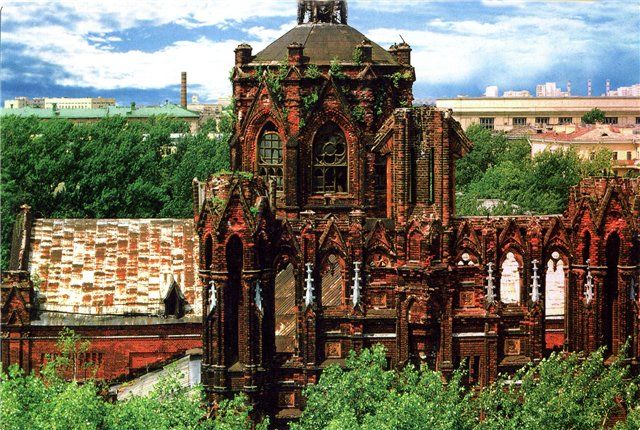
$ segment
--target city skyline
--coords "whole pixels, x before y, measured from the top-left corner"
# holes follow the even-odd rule
[[[198,94],[201,101],[210,101],[229,94],[228,72],[233,62],[233,49],[241,42],[251,43],[256,53],[294,25],[296,1],[249,1],[236,4],[224,4],[220,2],[164,2],[161,7],[146,1],[114,5],[106,3],[78,4],[65,1],[55,4],[9,1],[3,10],[2,47],[2,98],[58,96],[65,97],[94,96],[114,97],[121,105],[130,103],[152,104],[179,100],[180,71],[189,73],[189,95]],[[534,95],[537,83],[556,82],[563,88],[568,80],[572,82],[572,95],[587,95],[587,80],[592,79],[593,95],[604,94],[606,80],[610,79],[612,88],[632,85],[640,81],[640,42],[634,35],[640,21],[640,3],[586,1],[544,2],[484,0],[452,3],[413,0],[365,2],[349,1],[351,25],[385,48],[403,38],[412,46],[417,78],[414,93],[417,100],[462,95],[481,96],[487,86],[498,85],[501,89],[528,90]]]

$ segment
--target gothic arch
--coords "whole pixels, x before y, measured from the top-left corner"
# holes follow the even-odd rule
[[[224,307],[225,311],[224,320],[225,348],[225,363],[230,366],[240,359],[239,333],[241,333],[239,313],[243,295],[243,288],[242,275],[244,260],[244,245],[242,240],[238,235],[234,234],[228,238],[225,248],[227,268],[227,281],[224,293]]]
[[[276,186],[278,190],[282,191],[284,182],[284,166],[285,148],[283,136],[272,120],[267,120],[261,128],[257,135],[255,145],[256,149],[255,166],[255,170],[267,183],[272,179],[276,181]]]
[[[340,253],[336,252],[329,252],[322,257],[319,271],[320,277],[320,305],[326,308],[341,306],[344,302],[346,283],[346,261]]]
[[[349,152],[349,146],[346,135],[341,127],[333,121],[328,121],[315,131],[313,141],[311,159],[312,168],[311,177],[313,194],[340,193],[349,193],[350,189],[349,178],[349,165],[350,161]]]

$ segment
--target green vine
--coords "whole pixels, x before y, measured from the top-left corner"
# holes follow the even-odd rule
[[[347,76],[344,72],[343,73],[342,66],[337,58],[335,58],[331,61],[329,73],[333,78],[341,80],[347,78]]]
[[[362,59],[363,55],[362,50],[360,47],[356,47],[353,52],[352,57],[353,62],[357,64],[357,65],[361,65],[362,63]]]
[[[363,123],[365,119],[365,109],[361,106],[358,105],[353,108],[351,113],[355,120],[359,122]]]
[[[223,208],[226,203],[226,200],[216,196],[215,196],[211,198],[211,205],[214,212],[217,212]]]
[[[314,89],[311,93],[307,95],[302,97],[301,102],[302,100],[302,107],[300,115],[300,128],[303,128],[306,124],[305,118],[319,99],[319,95],[317,89]]]
[[[305,74],[306,78],[315,79],[321,76],[322,75],[320,69],[314,64],[312,64],[307,67]]]
[[[385,90],[381,89],[375,92],[374,110],[374,114],[378,117],[382,116],[384,112],[385,100],[386,102],[387,95],[387,91],[385,86]]]
[[[232,82],[233,84],[234,79],[235,67],[232,67],[229,73],[229,78],[230,82]]]
[[[396,72],[390,76],[394,87],[399,88],[401,80],[409,80],[411,79],[411,75],[409,72],[401,73],[400,72]]]
[[[266,74],[265,79],[266,84],[270,91],[279,103],[281,104],[284,102],[284,98],[283,83],[288,73],[288,66],[282,62],[278,68],[276,72],[268,69]]]
[[[254,217],[258,215],[259,211],[259,208],[254,206],[251,206],[249,209],[250,212]]]

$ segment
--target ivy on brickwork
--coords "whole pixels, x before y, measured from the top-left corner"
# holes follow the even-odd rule
[[[356,47],[353,52],[352,57],[352,59],[355,64],[360,65],[362,64],[362,57],[363,55],[362,50],[360,47]]]
[[[310,64],[306,69],[305,73],[305,77],[306,77],[310,79],[315,79],[321,76],[322,74],[320,70],[317,65],[313,64]]]
[[[351,112],[354,119],[359,122],[363,123],[365,119],[365,110],[362,106],[356,105],[358,106],[354,106]]]
[[[288,67],[286,63],[281,63],[278,67],[276,71],[268,69],[265,75],[265,80],[266,84],[274,98],[275,98],[281,106],[284,102],[284,91],[283,84],[286,77],[288,73]]]
[[[302,97],[302,107],[300,117],[300,128],[303,128],[305,125],[305,119],[308,114],[318,101],[319,99],[319,95],[317,89],[314,89],[311,93],[307,95]]]
[[[390,76],[390,78],[395,88],[399,88],[400,84],[402,80],[410,80],[412,75],[408,72],[400,73],[402,72],[396,72]]]
[[[347,79],[347,75],[343,72],[342,66],[337,58],[335,58],[331,61],[330,66],[329,74],[335,79],[338,80],[342,80]]]

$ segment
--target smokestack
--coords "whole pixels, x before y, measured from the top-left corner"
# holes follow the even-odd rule
[[[587,96],[590,97],[592,96],[592,83],[590,78],[587,82]]]
[[[606,81],[605,95],[608,96],[609,96],[610,92],[610,81],[608,78]]]
[[[571,81],[567,81],[567,95],[570,96],[571,96]]]
[[[187,73],[182,71],[181,76],[181,106],[186,109],[187,107]]]

